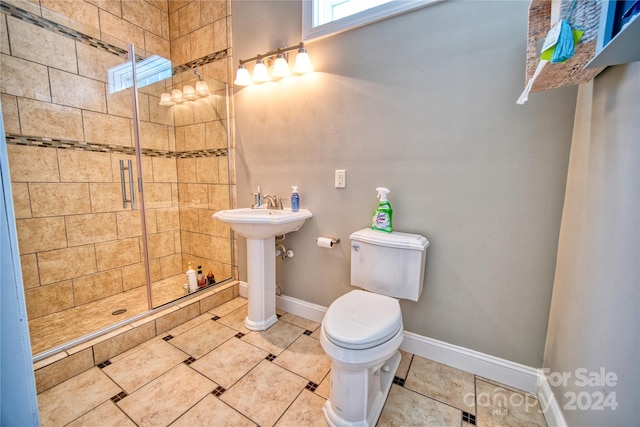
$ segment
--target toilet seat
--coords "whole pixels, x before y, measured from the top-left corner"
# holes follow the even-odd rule
[[[337,346],[348,349],[360,350],[375,347],[393,338],[402,327],[402,316],[399,303],[396,299],[386,296],[360,290],[354,290],[342,296],[333,302],[327,310],[322,324],[327,339]]]

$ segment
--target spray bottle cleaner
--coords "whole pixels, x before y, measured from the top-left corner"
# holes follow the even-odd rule
[[[388,202],[387,195],[390,192],[387,188],[381,187],[376,188],[378,194],[377,196],[380,200],[379,205],[373,214],[372,229],[385,232],[392,232],[392,214],[393,212],[390,203]]]

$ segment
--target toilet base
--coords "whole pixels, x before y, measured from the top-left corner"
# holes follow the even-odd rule
[[[337,393],[333,390],[333,379],[329,398],[323,407],[322,411],[326,421],[332,427],[368,427],[375,426],[380,416],[390,390],[397,369],[401,360],[401,354],[397,349],[390,358],[371,372],[371,368],[365,368],[356,372],[349,372],[350,381],[356,383],[354,388],[360,392],[353,393],[349,397],[361,397],[352,402],[342,402],[342,404],[348,404],[361,407],[347,409],[351,414],[358,413],[362,419],[354,420],[347,420],[339,415],[332,401],[332,396]],[[340,367],[332,362],[332,374],[340,371]]]

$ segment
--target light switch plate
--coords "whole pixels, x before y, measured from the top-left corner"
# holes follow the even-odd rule
[[[346,170],[335,170],[335,188],[346,188]]]

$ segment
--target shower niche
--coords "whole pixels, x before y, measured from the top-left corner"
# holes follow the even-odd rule
[[[233,243],[228,226],[211,218],[214,212],[231,208],[229,169],[228,87],[206,73],[206,62],[175,67],[165,59],[148,68],[151,56],[124,49],[125,43],[93,44],[74,41],[72,50],[63,36],[8,16],[10,40],[21,40],[19,33],[37,32],[43,39],[60,38],[61,42],[42,47],[29,46],[36,54],[22,55],[23,46],[11,46],[11,54],[3,55],[2,104],[23,279],[32,348],[35,360],[99,335],[159,307],[190,296],[184,288],[187,265],[202,266],[205,277],[211,271],[217,285],[233,279]],[[208,92],[172,105],[159,105],[163,94],[196,85]],[[118,86],[109,81],[109,70],[120,69]],[[38,51],[53,46],[56,52],[39,54],[53,59],[38,59]],[[64,72],[60,60],[78,64]],[[23,73],[26,62],[34,70]],[[36,84],[25,79],[43,78]],[[209,55],[210,64],[219,58]]]

